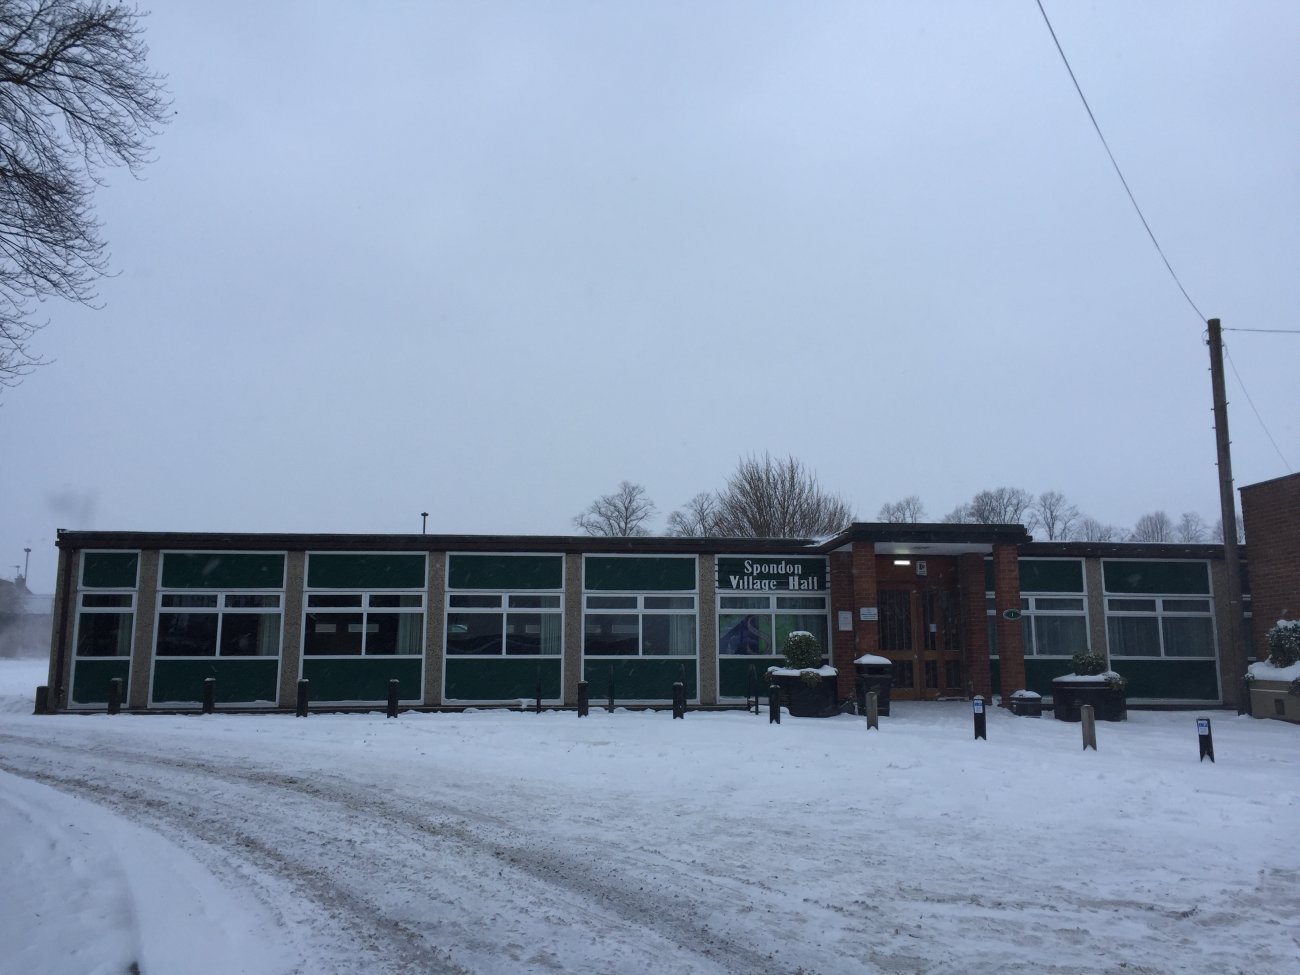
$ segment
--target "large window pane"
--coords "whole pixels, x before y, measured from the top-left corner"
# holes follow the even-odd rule
[[[759,614],[719,614],[719,653],[726,655],[744,655],[771,656],[776,655],[772,642],[772,618],[769,613]]]
[[[1162,621],[1164,632],[1164,647],[1166,656],[1175,657],[1213,657],[1215,653],[1215,642],[1212,621],[1210,617],[1165,617]]]
[[[366,616],[367,628],[365,647],[365,655],[407,655],[421,652],[422,646],[420,635],[424,614],[412,613],[389,613],[371,612]]]
[[[222,619],[220,652],[222,656],[276,656],[279,649],[280,613],[226,613]]]
[[[694,656],[696,652],[696,617],[692,614],[646,615],[642,617],[642,656]]]
[[[1086,616],[1036,616],[1033,622],[1035,633],[1035,652],[1040,655],[1070,656],[1088,647]]]
[[[501,613],[448,613],[447,642],[447,654],[460,655],[501,655],[503,647],[502,618]]]
[[[558,655],[561,651],[561,616],[557,614],[527,613],[509,613],[506,618],[506,653],[510,655]]]
[[[828,646],[827,631],[827,619],[825,615],[796,614],[777,614],[776,619],[776,641],[774,649],[777,655],[783,654],[785,642],[791,632],[802,631],[811,633],[819,642],[825,655]]]
[[[1160,656],[1159,636],[1157,618],[1152,617],[1110,617],[1107,622],[1110,653],[1112,657],[1121,656]]]
[[[79,620],[76,655],[96,657],[131,656],[131,637],[133,614],[129,613],[82,613]]]
[[[160,613],[158,619],[157,656],[212,656],[216,654],[218,615],[214,613]]]
[[[585,653],[590,656],[615,655],[636,655],[638,651],[639,625],[640,617],[635,614],[587,614],[584,619],[585,641]]]
[[[362,651],[362,613],[317,613],[309,612],[306,617],[304,637],[304,653],[308,655],[360,655]]]

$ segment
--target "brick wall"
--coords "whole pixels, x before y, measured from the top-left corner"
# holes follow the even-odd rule
[[[1266,654],[1266,633],[1281,619],[1300,619],[1300,473],[1240,488],[1246,536],[1246,552],[1250,578],[1254,647],[1261,660]]]

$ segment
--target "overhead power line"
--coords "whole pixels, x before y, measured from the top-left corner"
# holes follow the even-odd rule
[[[1246,328],[1222,328],[1223,331],[1264,333],[1277,334],[1300,334],[1300,330],[1286,329],[1268,329]]]
[[[1197,306],[1188,293],[1165,254],[1140,207],[1102,131],[1075,75],[1045,10],[1041,0],[1035,0],[1056,47],[1097,134],[1142,224],[1166,268],[1186,300],[1196,313],[1199,321],[1204,324],[1206,317]]]
[[[1222,347],[1228,362],[1251,408],[1269,440],[1288,472],[1295,472],[1276,442],[1255,405],[1237,369],[1226,344],[1222,343]]]

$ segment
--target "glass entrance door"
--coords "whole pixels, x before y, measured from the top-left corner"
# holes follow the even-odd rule
[[[958,696],[964,693],[960,648],[959,604],[957,590],[913,586],[905,588],[883,588],[878,591],[880,653],[893,662],[893,698],[900,700],[932,700],[942,696]]]

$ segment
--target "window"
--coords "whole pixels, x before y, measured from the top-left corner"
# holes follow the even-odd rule
[[[139,552],[100,552],[88,551],[81,554],[81,589],[78,596],[75,646],[75,655],[79,657],[131,657],[134,632],[134,618],[139,559]]]
[[[1044,596],[1034,595],[1021,598],[1023,643],[1026,655],[1069,657],[1090,647],[1085,602],[1083,597]]]
[[[309,656],[373,656],[418,655],[423,650],[424,593],[326,593],[308,592],[306,599],[307,604],[303,636],[303,654]]]
[[[1126,598],[1107,598],[1107,631],[1111,657],[1154,657],[1213,658],[1216,653],[1216,646],[1211,599],[1192,599],[1180,596],[1138,599]]]
[[[159,594],[159,606],[155,653],[161,657],[262,657],[279,655],[282,611],[280,593],[228,593],[164,592]]]
[[[638,595],[619,596],[588,596],[584,618],[584,653],[589,656],[696,656],[696,596]]]
[[[781,656],[786,639],[792,631],[805,631],[811,633],[825,650],[828,645],[827,597],[823,596],[783,596],[721,595],[719,599],[718,630],[718,648],[721,655]]]
[[[563,652],[563,618],[562,593],[523,593],[450,593],[447,597],[446,651],[449,655],[470,656],[557,656]]]

